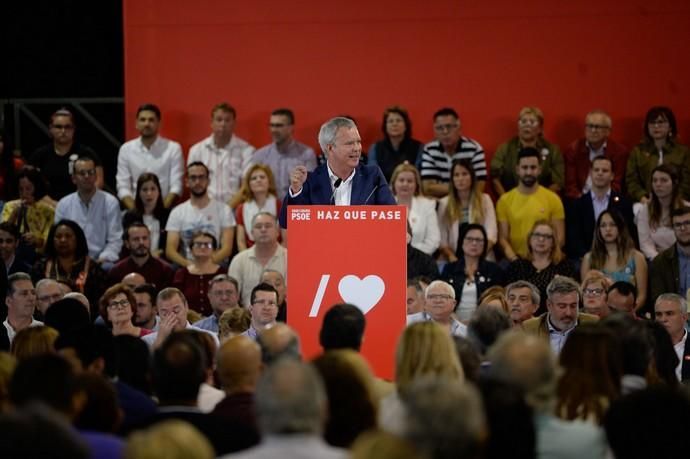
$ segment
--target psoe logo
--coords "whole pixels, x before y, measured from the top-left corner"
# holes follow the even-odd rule
[[[292,209],[291,210],[291,221],[302,220],[304,221],[311,220],[311,211],[310,209],[300,208],[294,208]]]

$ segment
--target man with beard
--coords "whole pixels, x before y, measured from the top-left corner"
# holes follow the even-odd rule
[[[555,243],[563,245],[565,233],[564,221],[565,215],[563,205],[558,195],[536,182],[541,170],[541,164],[540,155],[537,149],[529,147],[520,150],[516,170],[519,179],[518,186],[501,196],[497,203],[496,209],[499,226],[499,243],[507,259],[511,261],[528,255],[528,236],[535,222],[542,220],[550,221],[556,228]]]
[[[159,287],[165,287],[172,283],[174,272],[168,264],[159,259],[152,256],[150,250],[150,235],[148,227],[142,222],[136,221],[126,229],[124,243],[129,252],[129,256],[119,261],[108,273],[108,285],[113,285],[123,279],[127,274],[136,273],[142,275],[145,281],[153,284]]]
[[[212,255],[213,262],[221,264],[231,255],[234,238],[235,219],[228,205],[223,202],[215,200],[208,195],[207,190],[209,182],[209,170],[203,162],[192,162],[187,167],[187,185],[190,191],[190,199],[180,204],[173,209],[168,219],[166,227],[167,234],[166,255],[169,260],[180,266],[186,266],[190,264],[192,255],[189,247],[193,235],[198,232],[206,232],[212,234],[219,242],[219,247]]]
[[[180,144],[158,135],[161,116],[160,109],[154,104],[144,104],[138,108],[136,118],[136,129],[140,132],[140,137],[129,141],[122,145],[119,152],[116,179],[118,196],[126,208],[132,210],[135,206],[135,194],[138,177],[145,172],[153,173],[158,177],[165,208],[170,208],[182,191],[183,157]]]
[[[685,298],[690,285],[690,207],[682,207],[672,211],[672,225],[676,239],[676,243],[655,257],[652,262],[650,286],[651,290],[650,298],[655,298],[664,293],[676,293]]]

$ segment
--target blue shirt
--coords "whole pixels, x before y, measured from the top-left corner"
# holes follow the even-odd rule
[[[215,314],[200,320],[194,323],[193,326],[197,327],[201,329],[217,333],[219,332],[219,323],[218,318]]]
[[[690,259],[676,244],[676,248],[678,256],[679,262],[679,293],[684,299],[686,296],[687,290],[690,286]]]

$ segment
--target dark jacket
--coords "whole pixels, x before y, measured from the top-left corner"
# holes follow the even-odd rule
[[[679,293],[680,285],[680,275],[679,260],[677,250],[677,244],[673,244],[671,247],[663,251],[656,256],[652,262],[650,271],[650,302],[654,302],[659,295],[663,293]]]
[[[503,272],[495,263],[485,260],[480,260],[477,270],[474,274],[474,277],[477,289],[477,302],[485,290],[495,285],[504,285],[505,280]],[[446,281],[454,287],[457,301],[462,297],[462,292],[465,285],[466,278],[465,269],[465,261],[464,257],[460,257],[456,262],[446,264],[443,269],[440,279]]]

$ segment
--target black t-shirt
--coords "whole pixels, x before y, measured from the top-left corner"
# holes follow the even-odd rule
[[[29,158],[29,164],[39,168],[48,182],[48,195],[53,199],[58,200],[71,193],[76,191],[76,187],[73,183],[71,177],[72,166],[78,156],[85,155],[93,158],[97,166],[102,166],[102,161],[95,151],[89,147],[78,143],[74,143],[70,151],[64,155],[58,155],[55,151],[53,144],[51,143],[36,150]]]

